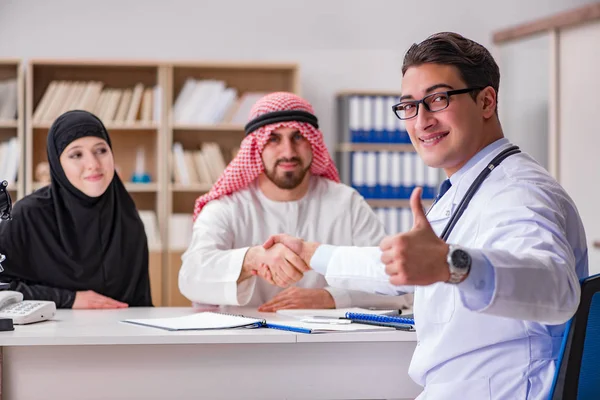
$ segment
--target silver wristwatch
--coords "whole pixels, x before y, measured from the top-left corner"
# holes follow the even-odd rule
[[[450,274],[450,278],[447,283],[457,284],[463,281],[468,275],[470,271],[472,261],[471,257],[468,252],[458,246],[454,245],[449,245],[449,249],[447,257],[447,261],[449,268]]]

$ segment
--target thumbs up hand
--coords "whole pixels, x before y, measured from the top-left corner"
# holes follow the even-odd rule
[[[414,221],[412,229],[408,232],[386,237],[382,241],[380,245],[382,252],[381,260],[385,265],[385,271],[390,277],[390,282],[395,285],[426,285],[449,280],[450,274],[446,258],[450,247],[436,235],[425,215],[421,201],[422,188],[418,187],[412,191],[410,202]]]

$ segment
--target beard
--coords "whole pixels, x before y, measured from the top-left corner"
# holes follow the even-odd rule
[[[275,184],[279,189],[290,190],[295,188],[301,184],[309,170],[311,165],[309,164],[306,168],[301,168],[300,170],[290,171],[286,171],[281,174],[277,174],[276,169],[277,165],[282,162],[296,162],[302,167],[302,161],[298,158],[294,157],[290,159],[281,159],[276,162],[274,167],[269,170],[265,165],[265,174],[269,180]]]

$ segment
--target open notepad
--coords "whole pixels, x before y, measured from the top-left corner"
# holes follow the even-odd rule
[[[234,328],[249,328],[260,327],[264,325],[265,321],[261,319],[235,315],[211,312],[202,312],[179,317],[163,318],[141,319],[130,319],[122,321],[129,323],[168,330],[171,331],[196,330],[231,329]]]

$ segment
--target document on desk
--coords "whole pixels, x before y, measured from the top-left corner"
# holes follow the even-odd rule
[[[373,310],[362,308],[358,308],[327,309],[288,309],[276,311],[276,314],[280,316],[291,317],[297,319],[303,319],[318,316],[318,317],[341,318],[345,317],[347,313],[367,314],[378,315],[399,315],[397,310]]]
[[[394,331],[394,328],[388,327],[350,323],[346,320],[342,320],[338,323],[332,320],[331,321],[323,320],[320,322],[315,322],[311,323],[298,320],[284,321],[275,320],[271,321],[267,320],[265,327],[274,329],[285,330],[293,332],[313,334],[323,333],[344,332],[366,332],[389,331]]]
[[[263,326],[265,322],[263,319],[227,314],[212,312],[201,312],[179,317],[165,318],[137,319],[130,319],[122,321],[123,322],[173,331],[194,330],[210,330],[240,328],[251,328]]]

